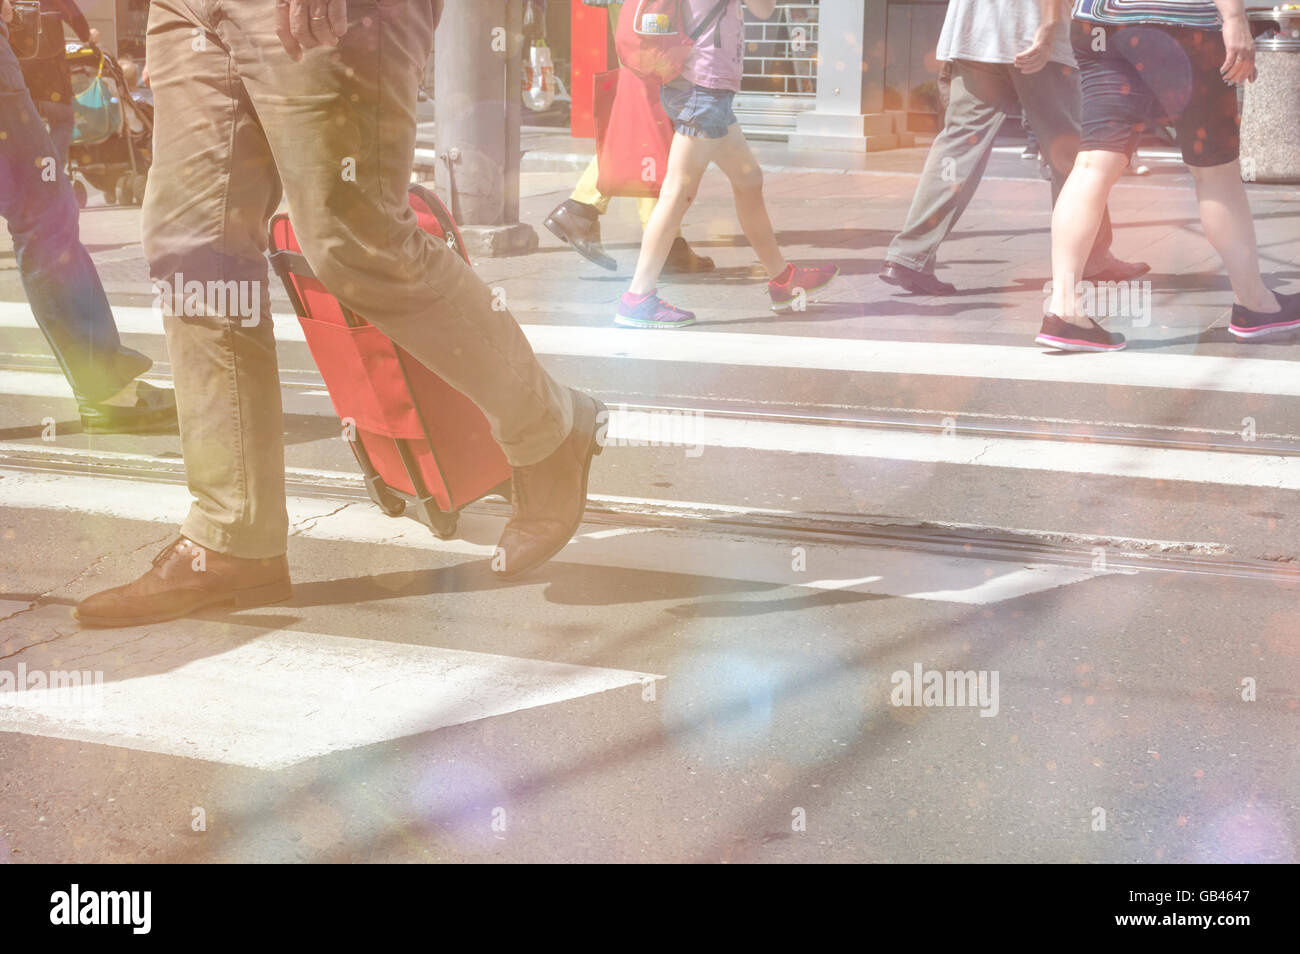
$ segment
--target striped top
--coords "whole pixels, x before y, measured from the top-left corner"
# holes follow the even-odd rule
[[[1141,23],[1157,23],[1201,29],[1216,30],[1221,29],[1221,21],[1214,0],[1074,0],[1073,17],[1077,19],[1107,24],[1122,25]]]

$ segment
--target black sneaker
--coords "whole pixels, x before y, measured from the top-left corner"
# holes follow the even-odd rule
[[[79,406],[83,432],[89,434],[176,432],[178,425],[174,390],[157,388],[143,381],[136,381],[136,405],[124,406],[101,404]]]
[[[1106,332],[1094,319],[1089,319],[1091,327],[1083,328],[1067,322],[1053,314],[1047,314],[1044,319],[1041,329],[1035,340],[1040,344],[1064,351],[1091,352],[1113,351],[1122,350],[1126,345],[1126,339],[1122,334]]]
[[[1300,293],[1284,294],[1274,293],[1281,307],[1279,312],[1269,313],[1254,312],[1234,303],[1229,328],[1230,333],[1239,338],[1253,338],[1286,331],[1300,329]]]

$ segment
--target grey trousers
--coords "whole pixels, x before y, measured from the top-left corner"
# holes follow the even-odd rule
[[[1025,75],[1011,65],[954,60],[950,96],[943,129],[933,143],[916,188],[903,230],[891,242],[885,260],[922,272],[933,273],[938,248],[957,223],[974,194],[985,171],[997,133],[1011,106],[1018,100],[1052,172],[1051,195],[1053,205],[1074,163],[1080,140],[1081,96],[1077,70],[1052,62],[1038,73]],[[1109,249],[1113,237],[1108,212],[1103,217],[1090,258],[1095,258]]]

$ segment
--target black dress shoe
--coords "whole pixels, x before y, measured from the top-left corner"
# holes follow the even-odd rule
[[[601,243],[599,215],[594,208],[570,199],[557,206],[545,219],[544,224],[547,229],[592,263],[611,271],[617,271],[617,262],[604,249]]]
[[[80,405],[79,410],[84,433],[120,433],[175,432],[177,428],[177,417],[174,391],[156,388],[144,381],[136,381],[137,400],[135,406],[122,406],[102,404]]]
[[[664,273],[695,273],[711,271],[716,267],[714,261],[711,257],[701,256],[694,252],[683,237],[679,236],[673,242],[664,266]]]
[[[880,274],[881,279],[887,283],[904,288],[908,292],[925,295],[944,296],[955,294],[957,290],[955,286],[937,279],[934,275],[921,272],[897,263],[887,261]]]
[[[539,566],[560,552],[578,530],[587,504],[588,474],[593,457],[602,451],[608,413],[604,404],[584,393],[573,390],[574,422],[569,436],[550,456],[534,465],[512,468],[512,497],[513,513],[506,525],[493,559],[492,570],[500,578],[512,578]]]

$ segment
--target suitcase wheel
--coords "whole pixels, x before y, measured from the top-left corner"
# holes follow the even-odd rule
[[[416,518],[427,526],[440,539],[449,539],[455,536],[458,524],[458,514],[454,512],[446,512],[441,510],[431,498],[425,498],[414,502]]]
[[[458,515],[453,513],[451,514],[440,514],[439,517],[431,522],[431,529],[438,539],[450,539],[454,537],[456,533],[458,524]]]
[[[402,515],[406,507],[406,502],[399,497],[383,490],[369,493],[372,500],[381,510],[385,514],[390,517],[397,517]]]

